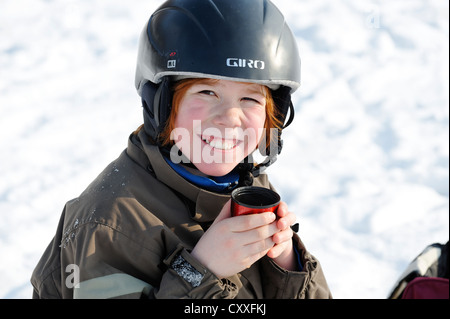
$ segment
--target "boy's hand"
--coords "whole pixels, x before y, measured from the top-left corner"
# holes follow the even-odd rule
[[[275,246],[268,251],[267,256],[271,258],[280,266],[285,269],[290,270],[297,270],[297,263],[292,240],[293,232],[290,226],[295,223],[296,217],[293,213],[288,211],[288,207],[286,203],[281,202],[278,208],[277,213],[278,219],[276,222],[277,227],[279,231],[273,235],[272,239],[275,245]]]
[[[240,272],[249,267],[255,262],[268,253],[270,249],[276,247],[272,237],[277,233],[276,240],[280,246],[272,253],[274,256],[282,254],[287,245],[283,245],[289,235],[279,231],[281,227],[283,230],[289,221],[285,216],[286,212],[282,211],[280,215],[281,219],[275,222],[276,217],[274,213],[270,212],[232,217],[230,211],[231,201],[228,201],[214,222],[201,238],[191,253],[199,261],[219,278],[225,278]]]

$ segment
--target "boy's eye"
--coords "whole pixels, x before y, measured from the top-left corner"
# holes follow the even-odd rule
[[[208,90],[204,90],[198,93],[204,94],[210,96],[215,96],[216,94],[212,91]]]
[[[262,102],[256,99],[248,97],[245,97],[241,100],[246,101],[253,103],[259,104],[263,104]]]

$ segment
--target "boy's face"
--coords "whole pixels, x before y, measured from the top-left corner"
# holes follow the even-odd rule
[[[264,133],[266,99],[262,85],[244,83],[222,80],[215,80],[195,84],[189,88],[180,103],[178,112],[175,122],[175,128],[172,136],[177,146],[182,152],[202,173],[212,176],[223,176],[235,168],[241,161],[255,150]]]

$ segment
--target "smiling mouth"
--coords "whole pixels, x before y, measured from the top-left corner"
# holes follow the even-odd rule
[[[235,147],[241,142],[235,139],[228,139],[226,140],[221,138],[217,138],[213,136],[205,137],[207,136],[201,136],[201,138],[204,142],[210,146],[215,149],[222,150],[230,150],[235,148]]]

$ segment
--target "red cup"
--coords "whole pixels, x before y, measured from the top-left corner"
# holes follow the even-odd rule
[[[232,200],[231,203],[231,210],[232,216],[237,216],[251,214],[255,214],[265,212],[272,212],[276,213],[278,207],[280,203],[280,196],[275,192],[269,189],[261,187],[251,186],[243,186],[245,187],[240,187],[234,190],[231,195]]]

